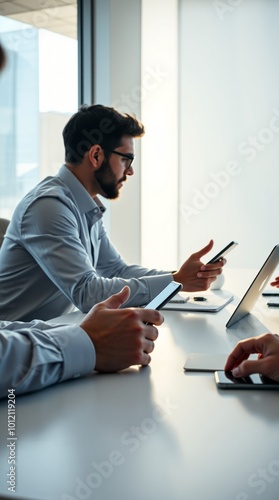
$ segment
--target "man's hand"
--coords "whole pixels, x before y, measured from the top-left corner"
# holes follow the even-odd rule
[[[119,309],[128,299],[131,291],[127,285],[117,294],[113,295],[104,301],[94,306],[86,316],[80,325],[90,337],[95,347],[96,353],[96,370],[106,372],[113,372],[121,370],[133,365],[147,365],[151,362],[150,354],[154,348],[154,342],[158,336],[158,330],[154,325],[160,326],[164,320],[163,316],[156,310],[135,308],[127,308]]]
[[[177,272],[173,273],[174,280],[183,284],[183,291],[187,291],[190,292],[207,290],[210,286],[222,272],[222,268],[225,264],[227,260],[223,259],[213,264],[203,264],[200,259],[211,250],[213,246],[213,240],[209,240],[211,241],[203,248],[197,252],[194,253],[188,258]]]
[[[224,369],[227,371],[232,371],[233,376],[238,377],[245,377],[255,373],[259,373],[276,381],[279,382],[279,336],[268,333],[260,336],[240,341],[232,351],[228,358]],[[251,353],[258,353],[258,360],[248,360],[248,358]]]

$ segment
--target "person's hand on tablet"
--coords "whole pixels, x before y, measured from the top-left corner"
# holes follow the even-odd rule
[[[239,342],[228,357],[224,370],[227,371],[232,371],[233,377],[246,377],[254,373],[258,373],[276,381],[279,382],[279,336],[276,334],[267,333],[260,336],[243,340]],[[258,353],[258,359],[254,360],[248,360],[251,353]]]

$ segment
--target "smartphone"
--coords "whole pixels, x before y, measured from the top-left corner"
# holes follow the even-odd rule
[[[206,263],[209,264],[215,263],[222,259],[225,255],[238,245],[238,243],[234,241],[232,241],[210,260],[210,261]]]
[[[218,388],[223,389],[258,389],[265,390],[270,389],[275,390],[275,389],[279,390],[279,382],[274,381],[262,375],[257,374],[253,374],[249,376],[241,378],[234,378],[231,372],[219,371],[215,371],[215,382]]]
[[[268,308],[269,307],[273,307],[278,308],[279,306],[279,302],[277,298],[277,300],[275,299],[271,300],[270,299],[267,303]]]
[[[160,293],[147,304],[144,308],[152,309],[156,309],[158,310],[162,308],[168,301],[182,289],[182,284],[173,281],[167,285]]]
[[[210,372],[214,372],[217,370],[223,370],[228,356],[227,354],[223,354],[193,353],[188,353],[184,366],[184,370],[187,371]]]

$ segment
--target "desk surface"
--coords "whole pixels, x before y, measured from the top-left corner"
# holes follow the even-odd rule
[[[252,500],[256,499],[275,500],[279,499],[279,392],[257,391],[218,391],[211,373],[184,373],[183,366],[188,352],[228,353],[238,340],[256,334],[279,330],[278,317],[279,311],[267,309],[265,298],[260,300],[250,315],[227,331],[224,325],[256,273],[252,271],[227,271],[224,288],[235,294],[235,300],[218,313],[192,313],[164,312],[165,322],[160,331],[150,367],[132,368],[117,374],[95,375],[85,379],[66,382],[34,394],[18,397],[16,403],[17,453],[16,474],[17,492],[10,495],[33,499],[152,500]],[[8,454],[7,449],[7,401],[0,403],[1,442],[0,461],[0,495],[8,495],[6,479]]]

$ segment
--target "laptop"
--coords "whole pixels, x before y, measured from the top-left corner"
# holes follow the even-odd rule
[[[279,245],[276,245],[273,249],[255,278],[243,297],[232,315],[226,325],[227,329],[233,325],[250,313],[252,309],[257,301],[263,290],[266,286],[268,281],[271,277],[277,266],[279,262]]]

